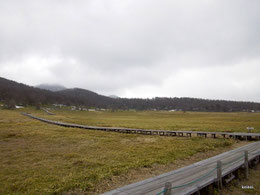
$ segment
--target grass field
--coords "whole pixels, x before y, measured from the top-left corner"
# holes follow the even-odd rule
[[[202,112],[182,112],[152,111],[143,111],[137,112],[133,111],[103,112],[73,111],[63,110],[57,110],[53,112],[57,115],[47,115],[43,112],[39,112],[37,116],[40,116],[46,118],[65,122],[89,125],[97,126],[137,128],[150,129],[180,130],[188,130],[211,131],[240,132],[247,132],[246,127],[253,127],[255,128],[253,132],[257,132],[260,133],[260,113],[238,113]]]
[[[223,139],[185,138],[135,135],[103,132],[61,127],[47,124],[22,116],[19,110],[0,110],[0,194],[62,194],[71,192],[91,194],[106,191],[119,185],[114,180],[126,184],[122,179],[132,181],[133,173],[149,172],[157,167],[166,167],[159,172],[165,172],[169,166],[173,169],[183,165],[196,155],[223,151],[228,149],[235,144],[235,140]],[[176,129],[215,130],[243,131],[246,126],[254,126],[258,132],[260,122],[258,114],[235,113],[188,113],[148,112],[93,112],[77,111],[73,112],[61,110],[54,112],[58,115],[49,116],[40,111],[29,109],[23,109],[42,117],[74,123],[92,125],[129,127],[159,129]]]

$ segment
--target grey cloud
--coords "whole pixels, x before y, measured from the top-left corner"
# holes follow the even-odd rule
[[[77,86],[108,94],[116,93],[120,95],[126,95],[125,91],[134,91],[143,86],[153,86],[154,96],[156,92],[170,96],[175,95],[170,88],[166,88],[165,81],[178,76],[184,71],[192,68],[203,69],[207,67],[230,67],[235,66],[243,61],[245,65],[240,67],[241,72],[250,67],[246,61],[259,60],[260,46],[259,32],[260,28],[260,16],[259,12],[260,2],[256,0],[249,1],[243,0],[222,1],[206,0],[194,1],[190,0],[178,1],[157,1],[153,0],[133,1],[122,1],[118,0],[104,1],[89,0],[85,1],[77,0],[55,1],[49,0],[41,1],[19,0],[1,1],[0,14],[0,74],[7,77],[21,79],[29,84],[40,83],[47,79],[51,82],[59,82],[68,86]],[[46,72],[40,76],[31,76],[40,74],[36,68],[31,68],[32,64],[26,62],[32,57],[36,57],[42,64],[42,59],[46,59],[46,63],[52,63],[54,58],[60,59],[51,66],[46,66]],[[17,77],[17,72],[5,66],[22,67],[29,72],[25,75]],[[190,88],[184,81],[178,81],[180,88]],[[208,81],[210,87],[217,85],[214,81]],[[254,88],[259,89],[259,85],[253,83]],[[207,96],[207,92],[202,91],[202,96]],[[36,63],[34,66],[42,66],[41,71],[45,67]],[[238,88],[236,92],[239,96],[240,92]],[[227,78],[226,82],[234,81]],[[142,94],[138,92],[141,97],[147,93]],[[165,88],[165,91],[158,90]]]

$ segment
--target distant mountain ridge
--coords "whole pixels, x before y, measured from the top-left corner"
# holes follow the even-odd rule
[[[213,111],[217,112],[242,111],[260,111],[260,103],[248,102],[243,102],[220,100],[209,100],[193,98],[172,98],[158,97],[150,99],[132,98],[115,98],[102,95],[96,93],[88,90],[77,88],[69,89],[65,89],[57,91],[51,91],[30,86],[3,78],[0,77],[0,101],[4,102],[6,105],[11,104],[33,105],[35,106],[51,104],[60,104],[77,106],[81,106],[89,108],[121,109],[124,110],[132,109],[141,110],[171,110],[194,111]]]
[[[60,90],[61,91],[52,91],[35,87],[30,86],[0,77],[0,100],[1,100],[8,104],[11,101],[17,104],[29,105],[52,104],[60,104],[80,106],[91,107],[99,107],[110,108],[113,103],[110,101],[114,99],[104,96],[103,96],[91,91],[77,88]]]
[[[39,84],[41,85],[37,85],[34,87],[47,90],[55,92],[57,91],[61,91],[67,89],[67,88],[61,85],[57,84]]]

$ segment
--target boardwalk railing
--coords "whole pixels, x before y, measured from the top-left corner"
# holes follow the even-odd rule
[[[182,137],[185,136],[190,137],[195,135],[196,136],[210,137],[214,138],[218,137],[231,138],[243,140],[260,140],[260,133],[248,133],[232,132],[234,133],[226,132],[215,132],[193,131],[185,131],[177,130],[179,131],[166,130],[162,130],[140,129],[124,128],[114,127],[105,127],[89,126],[83,125],[73,124],[50,120],[34,116],[30,114],[26,113],[20,113],[25,116],[51,124],[62,126],[64,127],[79,128],[87,129],[92,130],[97,130],[111,132],[115,132],[133,134],[153,135],[168,136],[178,136]]]
[[[222,187],[222,182],[226,183],[232,180],[234,178],[239,176],[238,172],[242,170],[244,173],[245,177],[248,177],[248,167],[254,164],[259,163],[260,149],[260,142],[255,142],[239,148],[221,154],[213,157],[176,170],[139,182],[125,186],[103,194],[104,195],[135,194],[135,195],[142,194],[156,195],[167,194],[182,194],[191,194],[199,191],[203,189],[208,189],[207,194],[213,194],[213,192],[209,192],[209,186],[216,185],[220,190]]]

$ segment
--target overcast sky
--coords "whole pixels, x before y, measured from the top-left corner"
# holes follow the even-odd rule
[[[49,0],[0,0],[0,76],[30,85],[45,83],[61,84],[67,87],[78,87],[88,89],[104,95],[117,95],[121,97],[188,97],[250,101],[260,102],[260,0],[181,0],[177,1],[171,0]]]

